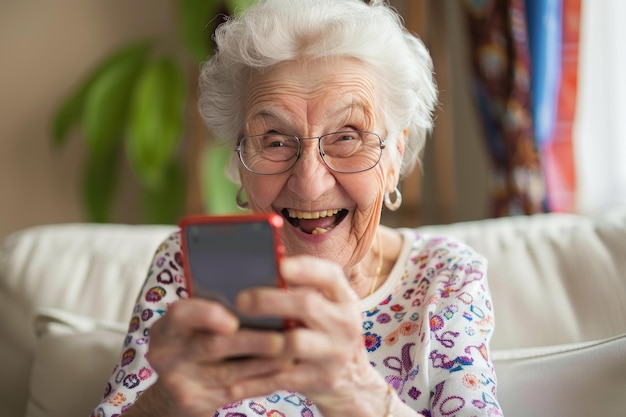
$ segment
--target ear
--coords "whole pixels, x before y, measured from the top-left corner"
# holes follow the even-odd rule
[[[396,149],[395,156],[394,160],[390,163],[387,169],[386,176],[386,182],[385,187],[388,192],[392,193],[397,186],[399,182],[400,176],[400,170],[405,149],[405,144],[408,137],[408,129],[404,129],[402,133],[395,142]]]

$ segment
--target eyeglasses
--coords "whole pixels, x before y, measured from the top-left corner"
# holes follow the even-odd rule
[[[243,165],[248,171],[258,174],[267,175],[279,174],[290,170],[296,163],[302,152],[302,140],[318,139],[318,151],[325,165],[332,170],[339,173],[356,173],[366,171],[376,166],[381,158],[385,143],[376,133],[357,131],[342,131],[328,134],[317,137],[304,138],[276,133],[244,137],[240,140],[236,150]]]

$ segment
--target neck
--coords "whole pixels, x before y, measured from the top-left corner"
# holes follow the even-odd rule
[[[373,279],[372,278],[372,283],[369,291],[368,296],[372,294],[378,287],[378,282],[381,276],[383,265],[384,258],[383,257],[383,251],[381,234],[377,232],[376,238],[378,245],[377,244],[378,250],[378,259],[377,261]]]
[[[400,254],[402,246],[402,236],[399,232],[380,226],[372,243],[368,254],[359,265],[352,269],[347,276],[358,296],[362,299],[370,295],[383,285],[387,279]],[[379,269],[378,278],[376,272]]]
[[[366,256],[362,261],[349,271],[347,277],[353,288],[357,294],[361,299],[371,295],[384,281],[386,277],[385,273],[385,258],[383,248],[383,238],[379,231],[373,239],[370,250]]]

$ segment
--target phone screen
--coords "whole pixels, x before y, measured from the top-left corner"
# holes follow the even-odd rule
[[[216,221],[188,223],[183,233],[187,271],[191,276],[191,292],[193,296],[216,300],[221,302],[232,311],[237,313],[234,304],[237,294],[245,288],[264,286],[277,286],[279,282],[277,250],[280,244],[276,240],[276,228],[266,219],[249,220],[243,221]],[[247,327],[280,329],[284,327],[284,320],[277,317],[247,317],[239,315],[243,326]]]

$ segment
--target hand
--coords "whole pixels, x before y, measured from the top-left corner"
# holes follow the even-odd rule
[[[200,299],[181,300],[173,304],[163,318],[156,322],[151,329],[148,359],[159,376],[157,382],[138,399],[133,408],[144,410],[145,414],[191,416],[212,415],[217,408],[242,399],[265,395],[278,390],[295,390],[313,400],[325,416],[383,415],[386,384],[370,364],[363,346],[361,313],[358,307],[359,299],[350,286],[340,267],[328,261],[302,256],[283,260],[281,271],[290,291],[271,288],[250,289],[240,294],[237,306],[242,313],[252,315],[277,315],[292,319],[302,325],[282,332],[240,329],[237,318],[218,303]],[[232,360],[233,356],[247,357],[240,360]],[[355,398],[368,399],[355,402]]]
[[[218,408],[243,398],[230,391],[233,385],[250,378],[258,378],[278,372],[287,365],[280,355],[284,342],[280,332],[264,332],[240,329],[237,318],[219,303],[197,298],[179,301],[171,305],[166,314],[152,326],[150,333],[150,346],[148,360],[159,376],[157,382],[141,396],[132,408],[132,415],[151,415],[204,416],[213,415]],[[244,360],[232,360],[233,356],[251,357]]]
[[[352,289],[342,269],[332,262],[308,256],[301,256],[286,259],[282,262],[281,273],[290,291],[282,291],[266,288],[252,289],[239,294],[237,308],[246,315],[277,315],[292,319],[302,324],[282,333],[282,347],[273,359],[281,359],[294,365],[281,367],[267,374],[248,375],[232,385],[231,392],[235,397],[243,398],[266,394],[278,390],[295,390],[314,401],[325,416],[374,415],[384,415],[386,383],[370,364],[363,344],[361,311],[358,306],[359,298]],[[354,398],[362,398],[357,403]]]

